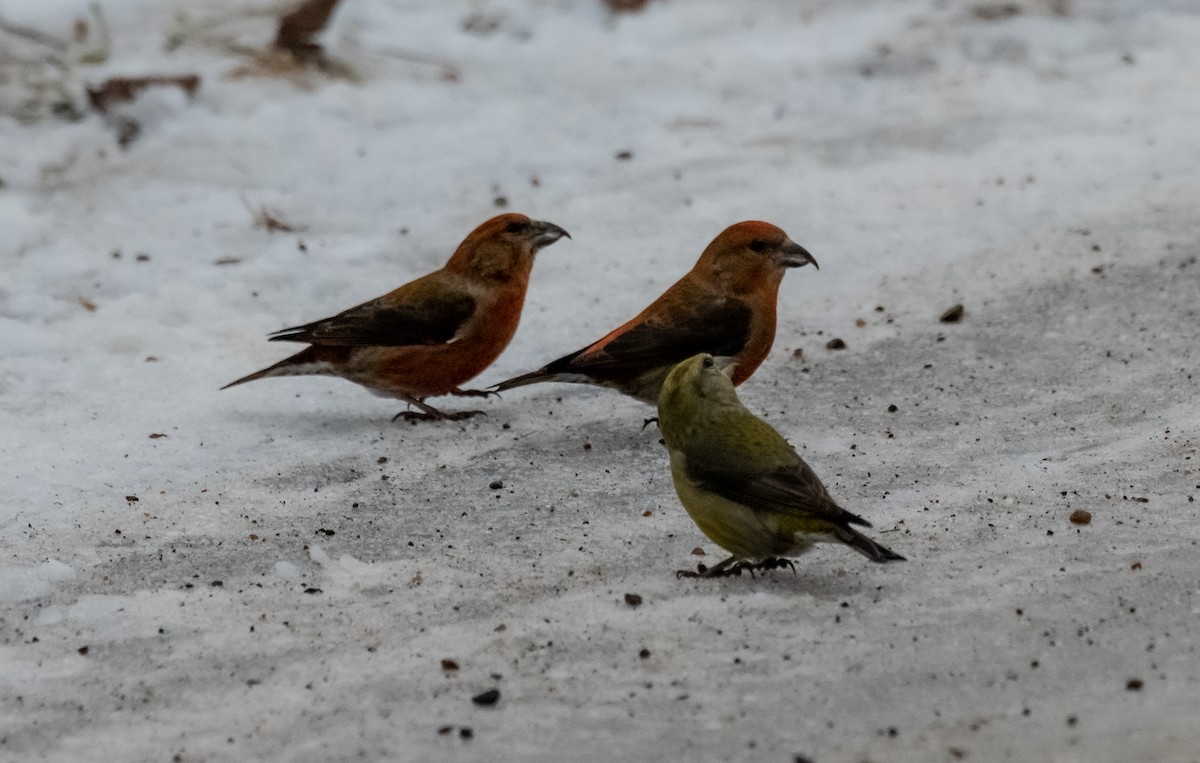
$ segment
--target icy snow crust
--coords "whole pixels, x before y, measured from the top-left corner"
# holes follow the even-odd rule
[[[114,37],[110,62],[76,70],[78,85],[120,75],[200,73],[197,100],[161,91],[129,107],[144,129],[124,152],[107,120],[0,122],[0,456],[0,760],[592,760],[1200,760],[1198,353],[1200,286],[1200,8],[1190,1],[1015,2],[1018,11],[929,1],[652,2],[643,13],[611,18],[599,2],[346,2],[321,40],[360,80],[229,78],[246,59],[195,38],[165,54],[177,15],[249,46],[272,37],[271,8],[149,0],[103,5]],[[468,231],[497,210],[496,199],[573,233],[539,256],[520,333],[476,387],[531,369],[602,335],[666,289],[725,225],[750,217],[776,222],[821,261],[785,278],[775,350],[741,395],[798,446],[836,497],[909,562],[879,567],[840,547],[821,547],[788,571],[713,581],[676,580],[675,570],[722,558],[678,506],[648,407],[601,390],[546,384],[485,401],[440,399],[445,408],[484,406],[489,416],[460,424],[390,424],[401,407],[336,379],[274,379],[219,393],[220,385],[285,356],[264,334],[348,308],[439,266]],[[3,2],[6,20],[65,35],[84,2]],[[299,232],[256,230],[247,207],[273,209]],[[943,309],[964,303],[962,323],[938,324]],[[471,699],[491,687],[502,693],[490,708]]]

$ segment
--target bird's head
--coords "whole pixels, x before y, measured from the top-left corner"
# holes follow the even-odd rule
[[[671,426],[674,422],[692,420],[702,411],[732,405],[741,406],[734,385],[727,374],[733,363],[732,358],[716,357],[706,353],[701,353],[681,362],[674,367],[668,375],[661,390],[659,401],[660,423],[665,427]]]
[[[764,284],[778,284],[785,270],[810,264],[819,269],[817,261],[805,248],[791,240],[783,230],[769,223],[758,221],[746,221],[729,226],[706,248],[696,266],[697,270],[719,280],[734,292],[752,291]]]
[[[537,251],[569,235],[564,229],[552,223],[532,219],[522,214],[509,213],[494,217],[480,225],[464,240],[447,265],[449,269],[488,279],[505,281],[517,276],[527,276]]]

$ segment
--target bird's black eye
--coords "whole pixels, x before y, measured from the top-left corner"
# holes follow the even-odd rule
[[[509,224],[506,228],[506,232],[511,233],[519,233],[524,231],[528,227],[527,223],[520,221],[516,221]]]
[[[753,240],[748,246],[751,251],[758,253],[763,252],[767,247],[767,242],[760,240]]]
[[[702,362],[702,366],[705,368],[712,368],[715,364],[714,360],[711,356],[709,357],[705,357]]]

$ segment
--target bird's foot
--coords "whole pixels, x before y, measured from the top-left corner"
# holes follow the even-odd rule
[[[436,409],[424,402],[424,398],[420,398],[407,395],[396,395],[410,405],[417,408],[420,412],[410,411],[402,411],[392,418],[393,422],[401,419],[414,424],[418,421],[461,421],[477,415],[487,415],[484,411],[477,410],[448,413]]]
[[[477,415],[487,416],[485,411],[475,410],[449,413],[433,410],[429,412],[402,411],[392,418],[392,421],[403,420],[414,424],[419,421],[461,421]]]
[[[746,570],[753,578],[756,571],[765,571],[789,567],[795,575],[794,563],[790,559],[778,558],[768,558],[756,563],[736,560],[732,557],[711,568],[706,567],[703,563],[698,563],[696,571],[686,570],[680,570],[676,572],[676,578],[713,578],[735,576],[739,576]]]
[[[657,425],[659,421],[658,417],[652,417],[644,420],[642,428],[643,432],[651,423]]]
[[[461,397],[477,397],[486,398],[492,396],[500,397],[499,392],[492,390],[466,390],[455,388],[450,391],[449,394]]]
[[[793,573],[797,575],[793,560],[783,558],[767,558],[758,563],[753,565],[749,565],[750,569],[756,569],[760,571],[774,570],[775,569],[790,568]]]
[[[710,569],[701,563],[697,565],[697,571],[685,570],[676,570],[676,577],[679,578],[707,579],[734,576],[740,576],[743,570],[750,571],[753,577],[753,566],[745,563],[740,563],[724,568],[715,567]]]
[[[679,570],[675,573],[677,578],[708,578],[723,577],[735,574],[739,575],[744,562],[738,562],[735,557],[730,557],[711,568],[702,563],[697,563],[697,571],[685,570]]]

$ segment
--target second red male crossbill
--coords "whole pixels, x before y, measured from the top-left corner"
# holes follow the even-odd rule
[[[517,328],[536,251],[570,234],[556,225],[517,214],[504,214],[486,221],[467,236],[444,267],[376,299],[320,321],[275,332],[269,340],[307,343],[311,346],[278,363],[230,383],[225,388],[260,379],[281,376],[312,375],[338,376],[361,385],[378,395],[398,398],[423,411],[401,413],[407,419],[462,419],[482,412],[473,410],[446,414],[425,403],[426,398],[442,395],[483,396],[491,393],[458,387],[487,368],[507,346]]]
[[[776,327],[776,301],[784,270],[818,262],[801,246],[795,243],[779,228],[766,222],[748,221],[729,226],[708,245],[691,271],[633,319],[587,347],[556,360],[538,370],[502,382],[493,388],[502,391],[530,384],[549,381],[592,384],[612,388],[647,403],[656,404],[663,383],[672,366],[702,351],[732,361],[731,377],[735,385],[747,379],[765,359],[773,343]]]

